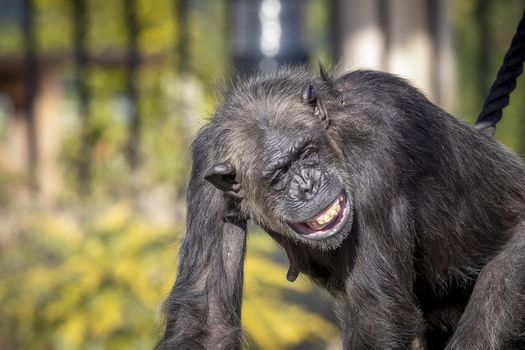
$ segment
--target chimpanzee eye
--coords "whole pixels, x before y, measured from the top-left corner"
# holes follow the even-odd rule
[[[270,178],[270,185],[276,190],[281,190],[285,188],[286,187],[286,183],[285,179],[287,172],[288,168],[279,168],[274,172]]]

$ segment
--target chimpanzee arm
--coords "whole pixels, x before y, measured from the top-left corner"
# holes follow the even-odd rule
[[[425,346],[423,342],[424,321],[413,291],[414,278],[413,257],[415,236],[410,214],[411,210],[409,202],[405,198],[397,197],[382,208],[378,205],[374,205],[357,214],[357,221],[359,226],[358,249],[354,268],[346,282],[345,298],[336,302],[343,307],[339,316],[343,323],[343,343],[345,349],[421,349]]]
[[[227,196],[215,188],[203,178],[208,166],[208,154],[213,147],[208,149],[210,141],[203,132],[193,145],[193,165],[187,198],[187,232],[180,250],[177,279],[164,306],[166,317],[165,333],[156,349],[194,350],[199,349],[240,349],[241,338],[240,317],[241,312],[243,277],[243,266],[246,238],[246,220],[240,217],[237,209],[235,199]]]
[[[525,221],[522,221],[515,229],[511,238],[500,252],[481,270],[469,301],[457,328],[446,349],[523,349],[525,345],[523,338],[525,331],[525,285]]]

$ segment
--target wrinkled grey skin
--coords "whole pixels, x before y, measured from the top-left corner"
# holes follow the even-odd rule
[[[301,272],[332,294],[342,330],[344,349],[524,349],[525,342],[525,169],[518,157],[491,138],[456,119],[434,105],[405,81],[385,73],[358,71],[333,79],[324,74],[314,76],[299,68],[287,68],[276,73],[256,76],[234,84],[224,92],[222,103],[216,114],[200,132],[193,145],[193,168],[189,186],[187,234],[181,249],[177,281],[165,303],[166,329],[157,349],[236,349],[242,346],[240,318],[247,219],[251,219],[269,233],[286,251],[291,267],[288,278],[292,280]],[[347,196],[351,214],[341,231],[325,239],[311,239],[291,228],[294,224],[309,219],[324,209],[342,190]]]

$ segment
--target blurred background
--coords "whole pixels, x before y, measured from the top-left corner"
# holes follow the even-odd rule
[[[525,7],[525,0],[51,0],[0,0],[0,349],[152,349],[162,330],[159,308],[175,278],[177,248],[185,230],[185,190],[189,169],[188,149],[193,136],[216,106],[216,88],[231,75],[273,70],[284,63],[304,63],[315,72],[320,64],[337,64],[339,72],[363,67],[390,71],[411,80],[435,103],[467,122],[474,122]],[[249,349],[339,349],[338,330],[327,296],[301,276],[295,283],[286,282],[286,258],[274,243],[252,228],[248,243],[243,320]],[[497,139],[520,154],[525,154],[525,81],[522,77],[498,128]]]

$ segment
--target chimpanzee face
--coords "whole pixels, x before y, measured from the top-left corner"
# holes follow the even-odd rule
[[[351,229],[352,219],[352,203],[349,185],[343,175],[348,173],[344,168],[343,158],[336,141],[330,135],[330,124],[325,107],[317,97],[310,84],[302,92],[300,87],[297,92],[297,99],[288,101],[289,105],[285,107],[276,94],[262,92],[240,113],[241,106],[236,107],[237,113],[244,117],[236,119],[235,123],[225,128],[225,134],[229,134],[229,157],[228,161],[216,165],[207,173],[207,179],[220,189],[241,200],[241,207],[244,213],[266,230],[319,249],[333,249],[339,246]]]
[[[255,201],[259,197],[263,197],[261,203],[255,205],[266,208],[266,212],[263,217],[264,225],[268,224],[270,228],[275,226],[264,221],[278,221],[286,224],[279,227],[280,233],[294,237],[298,240],[314,246],[338,245],[349,231],[351,222],[351,202],[349,196],[349,191],[345,188],[344,183],[336,166],[337,162],[333,155],[336,151],[331,146],[327,139],[327,134],[323,129],[305,130],[301,128],[291,136],[287,131],[272,130],[267,137],[260,149],[264,154],[259,171],[259,186],[263,188],[261,196],[255,196]]]

